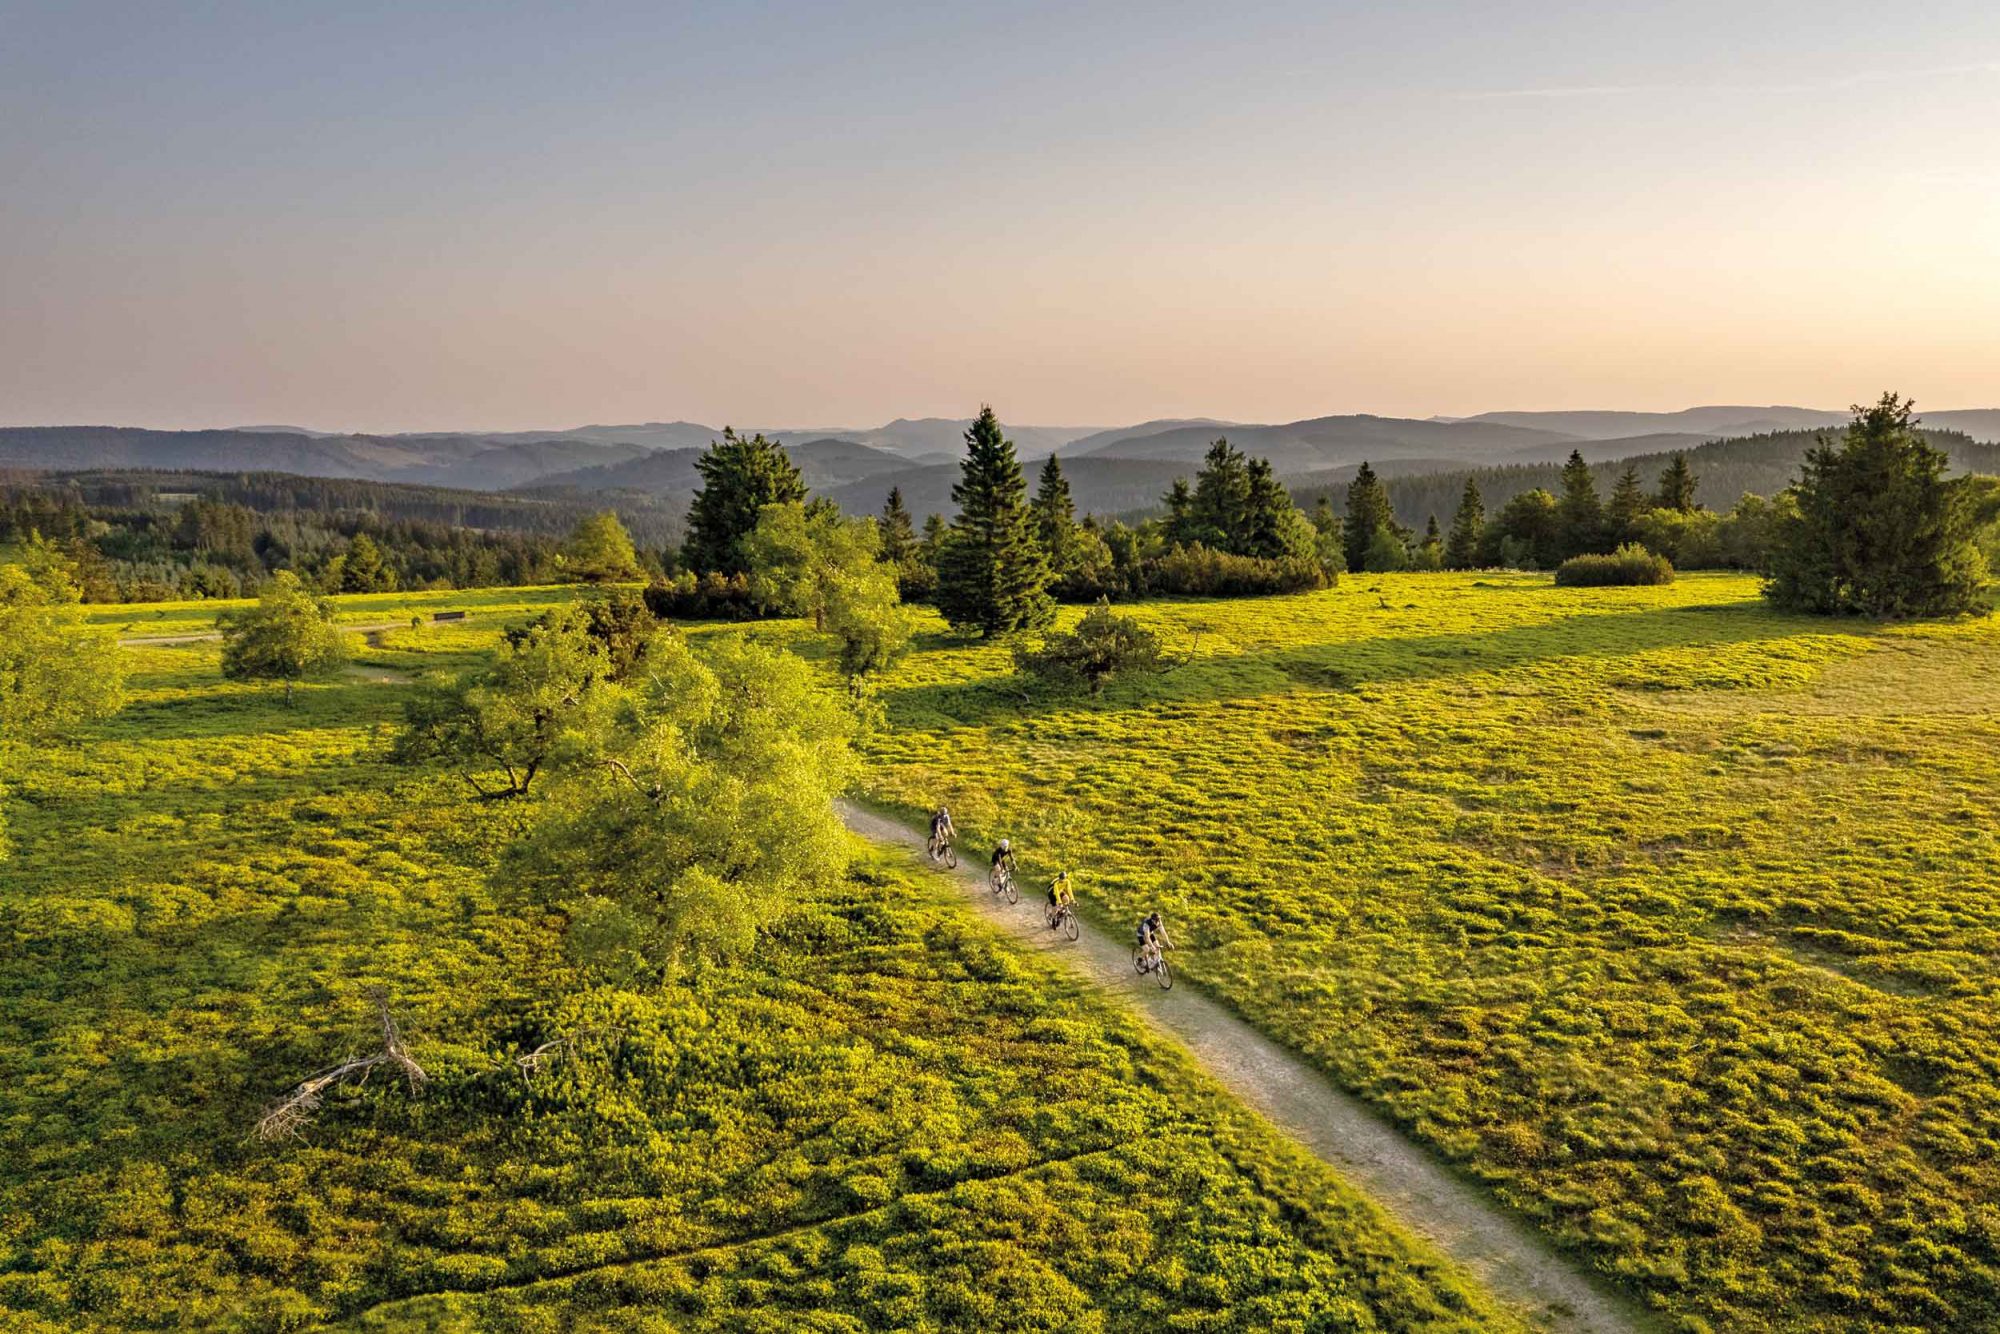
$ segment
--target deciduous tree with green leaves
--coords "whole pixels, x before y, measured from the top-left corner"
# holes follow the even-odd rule
[[[216,621],[222,636],[222,675],[230,679],[283,681],[287,705],[292,703],[297,682],[336,675],[349,658],[344,633],[336,626],[330,602],[308,591],[291,571],[278,571],[252,607],[221,614]]]
[[[700,654],[676,635],[649,651],[647,679],[599,763],[573,772],[552,792],[544,819],[508,858],[509,877],[569,916],[571,942],[585,961],[617,972],[672,972],[689,951],[725,956],[749,949],[758,932],[806,887],[825,882],[845,869],[848,841],[832,802],[854,776],[854,714],[815,681],[807,664],[797,656],[729,637],[710,639]]]
[[[1105,599],[1101,599],[1082,617],[1074,631],[1049,635],[1038,648],[1015,647],[1014,656],[1018,670],[1061,687],[1085,686],[1093,696],[1101,692],[1104,685],[1117,676],[1157,671],[1163,656],[1158,636],[1131,617],[1114,613]]]
[[[525,796],[537,776],[548,770],[597,758],[623,694],[610,681],[610,664],[603,644],[591,635],[587,610],[567,607],[507,634],[490,667],[455,677],[422,682],[405,706],[406,724],[391,753],[401,762],[413,764],[435,759],[451,764],[478,795],[484,798]],[[645,650],[649,658],[662,640],[657,637]]]
[[[637,580],[642,573],[637,553],[629,533],[614,511],[607,510],[583,519],[564,543],[559,554],[563,573],[566,579],[595,583]]]
[[[909,617],[900,605],[896,572],[879,559],[878,525],[865,518],[846,518],[832,503],[767,505],[756,528],[745,543],[753,596],[773,611],[811,619],[815,629],[830,634],[837,645],[841,670],[851,680],[882,669],[907,644],[911,631]]]
[[[28,543],[23,560],[0,565],[0,738],[37,742],[116,712],[123,704],[124,661],[112,633],[87,626],[69,564],[51,547],[37,540]]]
[[[746,439],[726,427],[723,440],[712,444],[695,465],[703,483],[690,504],[687,535],[682,548],[682,564],[696,572],[744,573],[748,568],[741,544],[755,528],[764,505],[804,501],[807,492],[800,473],[777,441],[767,439],[760,433]]]
[[[1006,439],[992,409],[985,406],[966,434],[967,451],[960,478],[951,493],[960,510],[943,543],[939,557],[938,608],[952,626],[990,636],[1047,625],[1054,615],[1054,602],[1047,590],[1053,577],[1034,529],[1034,517],[1026,501],[1026,487],[1012,442]]]

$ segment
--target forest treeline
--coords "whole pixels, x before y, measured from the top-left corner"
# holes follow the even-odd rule
[[[34,534],[62,549],[88,602],[242,597],[254,593],[282,568],[325,593],[554,583],[563,577],[562,543],[595,508],[577,501],[520,498],[452,489],[278,474],[106,471],[69,474],[0,473],[0,547],[18,546]],[[642,553],[665,551],[678,533],[678,519],[664,504],[644,498],[621,498],[616,509]]]

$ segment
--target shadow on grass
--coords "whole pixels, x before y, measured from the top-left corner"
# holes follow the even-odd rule
[[[985,725],[1089,707],[1099,710],[1135,709],[1174,703],[1205,703],[1305,691],[1338,692],[1374,685],[1429,681],[1567,659],[1617,659],[1665,649],[1724,648],[1818,636],[1873,637],[1872,625],[1777,614],[1756,605],[1724,603],[1584,614],[1524,626],[1411,636],[1373,636],[1201,658],[1151,677],[1113,683],[1100,697],[1044,691],[1015,675],[883,690],[882,697],[892,717],[904,724]]]

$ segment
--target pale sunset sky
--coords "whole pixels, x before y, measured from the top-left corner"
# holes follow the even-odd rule
[[[1488,410],[1782,402],[1836,408],[1895,387],[1932,409],[2000,405],[2000,4],[1682,3],[716,4],[0,3],[0,424],[97,423],[182,427],[284,422],[328,430],[507,429],[671,418],[790,426],[874,424],[897,415],[968,415],[984,400],[1018,423],[1110,425],[1175,414],[1271,421],[1349,411],[1418,416]]]

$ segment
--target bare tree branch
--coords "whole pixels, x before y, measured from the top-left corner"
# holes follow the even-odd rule
[[[409,1092],[414,1095],[428,1080],[428,1075],[403,1046],[401,1036],[380,989],[369,994],[376,1005],[383,1031],[383,1050],[370,1056],[346,1061],[308,1077],[266,1108],[254,1127],[259,1138],[268,1141],[288,1138],[302,1138],[300,1132],[310,1123],[328,1091],[350,1082],[364,1084],[376,1066],[389,1065],[403,1073]]]

